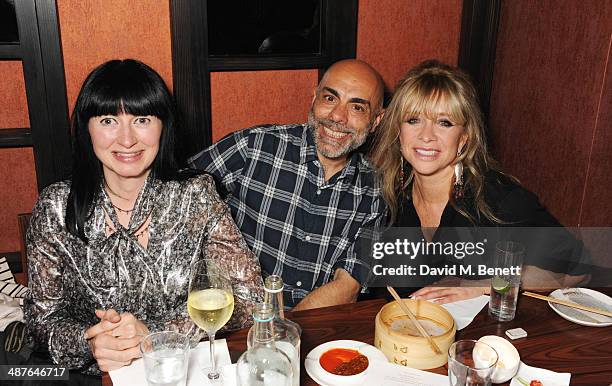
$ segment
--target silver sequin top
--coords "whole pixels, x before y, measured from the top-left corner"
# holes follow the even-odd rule
[[[230,274],[234,289],[235,311],[226,328],[233,329],[247,326],[251,319],[251,309],[255,302],[261,301],[263,288],[259,263],[247,247],[226,206],[218,197],[212,178],[206,174],[178,182],[162,182],[149,176],[137,199],[134,210],[127,230],[120,225],[110,200],[102,186],[92,214],[85,224],[87,244],[68,232],[65,226],[65,210],[70,184],[62,182],[51,185],[42,192],[33,211],[27,238],[30,295],[24,304],[30,343],[48,350],[54,362],[73,369],[79,368],[88,373],[100,373],[84,336],[85,330],[100,321],[94,314],[96,309],[114,308],[119,312],[130,312],[146,324],[151,332],[171,329],[193,334],[197,331],[188,316],[186,305],[191,263],[203,257],[213,259]],[[148,246],[145,250],[138,242],[134,233],[147,219],[151,215]],[[105,233],[105,213],[109,216],[118,231],[108,236]]]

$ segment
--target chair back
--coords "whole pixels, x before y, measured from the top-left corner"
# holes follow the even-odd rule
[[[31,213],[24,213],[18,215],[18,222],[20,242],[20,248],[21,260],[22,272],[15,275],[15,280],[22,285],[27,286],[28,284],[28,271],[26,243],[26,235],[30,220],[31,216]]]

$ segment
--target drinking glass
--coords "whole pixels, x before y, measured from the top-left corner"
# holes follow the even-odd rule
[[[188,336],[177,332],[167,331],[148,334],[140,344],[140,349],[143,355],[146,378],[148,383],[152,386],[164,385],[171,386],[185,386],[189,359],[190,340]]]
[[[491,377],[498,360],[498,354],[492,347],[484,343],[473,340],[459,340],[451,345],[448,351],[448,367],[449,381],[451,386],[491,386]]]
[[[524,246],[518,242],[508,241],[501,241],[496,243],[495,255],[493,260],[495,269],[504,269],[505,271],[493,277],[491,281],[489,308],[488,314],[500,321],[510,321],[514,319],[516,310],[517,300],[521,279],[521,272],[525,251]]]
[[[213,262],[206,260],[200,260],[192,265],[189,288],[188,303],[188,312],[191,318],[196,325],[207,333],[209,339],[210,347],[211,369],[206,369],[208,378],[212,381],[216,380],[220,380],[220,374],[216,367],[214,351],[214,345],[215,333],[228,322],[233,312],[234,306],[234,299],[230,280]]]

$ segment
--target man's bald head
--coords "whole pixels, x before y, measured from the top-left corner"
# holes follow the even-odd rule
[[[345,59],[332,64],[325,73],[320,81],[317,89],[319,90],[324,87],[329,77],[331,77],[335,79],[339,77],[355,84],[359,84],[363,92],[371,96],[370,104],[373,110],[377,112],[381,110],[384,96],[384,81],[378,72],[366,62],[356,59]]]

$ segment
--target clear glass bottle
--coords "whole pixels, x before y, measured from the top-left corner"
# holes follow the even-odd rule
[[[288,356],[282,351],[277,348],[274,341],[274,312],[271,304],[265,303],[257,303],[253,312],[254,324],[249,333],[253,340],[251,347],[238,358],[236,373],[239,386],[292,386],[293,372],[291,362]]]
[[[284,352],[290,358],[293,370],[294,378],[292,384],[294,386],[299,386],[300,376],[300,365],[301,327],[296,323],[284,317],[284,307],[283,294],[284,284],[282,278],[276,275],[271,275],[266,278],[264,282],[265,295],[264,302],[272,305],[274,316],[274,340],[277,348]],[[253,344],[253,328],[250,329],[247,339],[247,347],[250,348]]]

